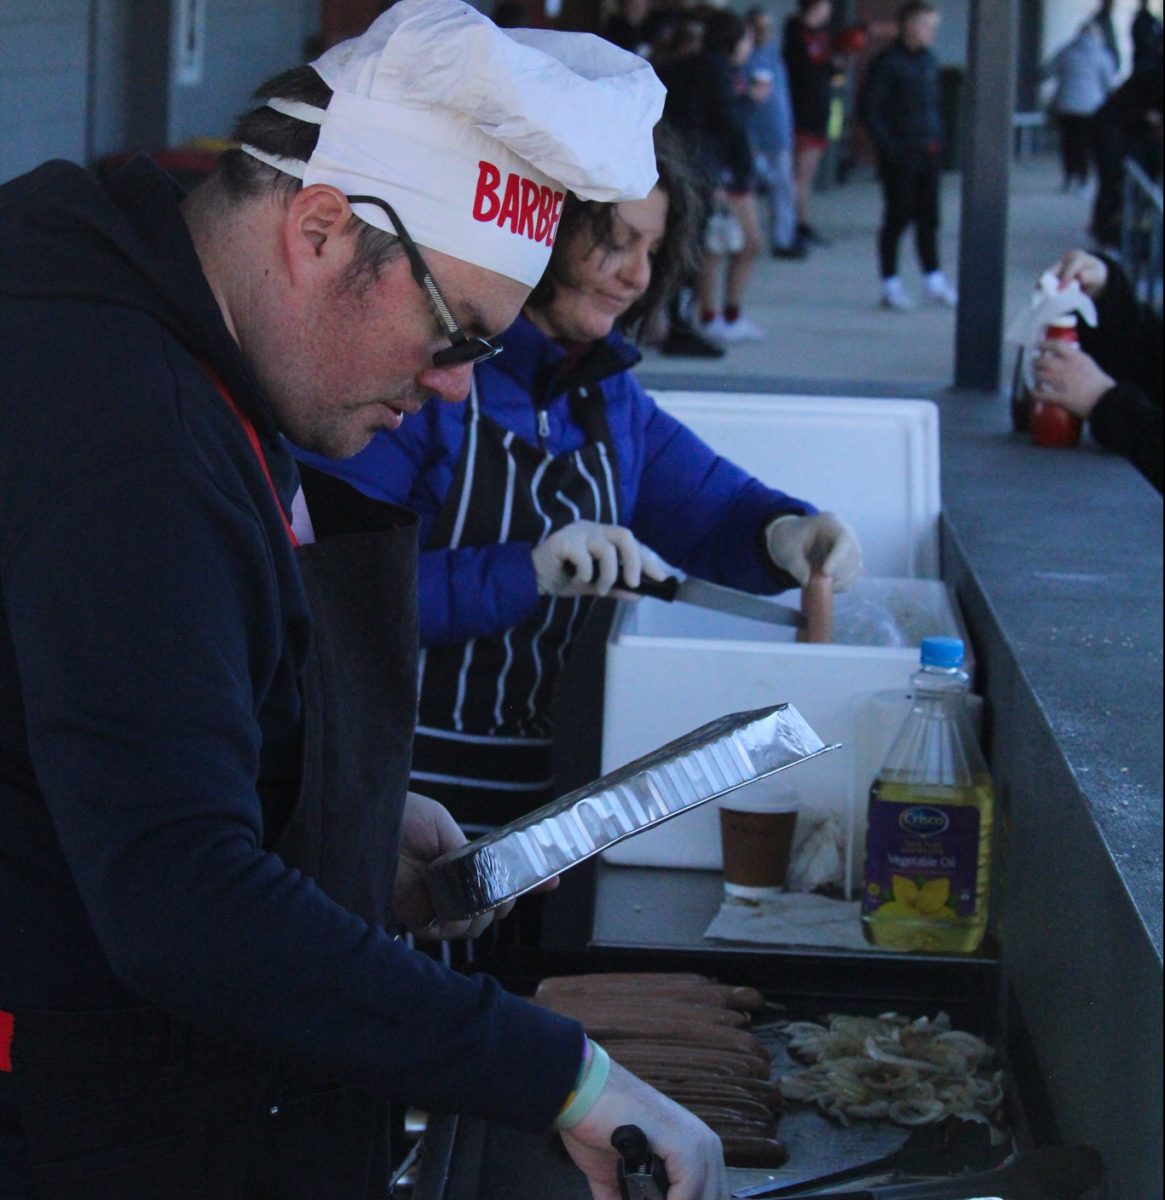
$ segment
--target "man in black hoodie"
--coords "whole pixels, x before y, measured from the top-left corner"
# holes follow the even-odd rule
[[[899,242],[908,225],[914,223],[917,253],[924,276],[924,290],[929,301],[954,308],[958,295],[941,269],[937,241],[940,218],[940,170],[943,141],[939,63],[931,48],[941,19],[936,5],[924,0],[909,0],[899,11],[899,37],[872,61],[859,100],[859,112],[877,148],[884,200],[884,211],[878,241],[882,307],[905,312],[915,307],[898,273]]]
[[[596,1189],[616,1172],[610,1133],[626,1121],[641,1125],[687,1200],[711,1200],[724,1190],[719,1143],[705,1126],[609,1061],[576,1024],[409,950],[391,928],[422,929],[433,915],[419,879],[425,863],[465,840],[441,806],[405,793],[416,695],[415,518],[298,472],[283,437],[332,455],[350,454],[436,396],[463,399],[474,360],[495,352],[486,338],[509,325],[544,265],[565,183],[538,170],[554,106],[535,103],[522,156],[454,114],[446,97],[417,105],[426,83],[407,80],[408,110],[386,97],[384,65],[404,39],[404,61],[441,89],[440,56],[470,38],[450,67],[458,79],[487,77],[500,56],[513,86],[528,86],[504,35],[457,0],[402,0],[359,38],[270,83],[213,177],[186,197],[147,159],[133,160],[102,187],[76,165],[52,162],[0,188],[0,819],[0,1194],[7,1200],[364,1200],[386,1195],[386,1104],[395,1100],[539,1130],[555,1127]],[[649,119],[663,99],[650,68],[620,51],[586,81],[549,70],[554,34],[536,69],[605,102],[641,109],[645,123],[614,155],[625,175],[602,186],[643,196],[655,178]],[[577,139],[552,137],[557,166],[585,191],[606,169]],[[411,181],[416,129],[424,128],[423,178]],[[490,83],[471,102],[497,102]],[[620,75],[617,102],[603,79]]]

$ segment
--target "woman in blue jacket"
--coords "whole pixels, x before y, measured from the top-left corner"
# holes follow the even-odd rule
[[[751,478],[653,403],[631,373],[640,355],[614,328],[639,329],[687,267],[697,217],[692,180],[668,135],[657,130],[658,184],[644,200],[613,204],[567,200],[549,270],[502,341],[504,353],[477,368],[473,392],[461,404],[433,403],[350,460],[317,462],[369,493],[414,509],[422,520],[419,583],[421,678],[412,786],[445,804],[465,828],[495,826],[529,811],[554,795],[550,706],[554,685],[595,597],[609,594],[619,578],[634,587],[643,573],[660,579],[667,571],[657,554],[690,574],[767,595],[805,581],[814,562],[843,587],[860,571],[860,548],[845,522]]]

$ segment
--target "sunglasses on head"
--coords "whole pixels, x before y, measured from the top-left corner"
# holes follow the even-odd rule
[[[448,348],[435,352],[432,357],[433,364],[440,369],[482,362],[501,353],[502,347],[485,338],[468,334],[460,327],[433,278],[417,246],[390,205],[379,197],[367,195],[351,195],[346,197],[350,205],[361,203],[376,205],[385,212],[408,258],[413,278],[425,294],[434,313],[444,328],[451,344]]]

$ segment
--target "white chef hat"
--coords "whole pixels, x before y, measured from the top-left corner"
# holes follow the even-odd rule
[[[657,179],[651,131],[662,113],[664,89],[647,62],[592,35],[543,30],[501,29],[461,0],[399,0],[362,35],[329,49],[312,65],[334,92],[326,109],[275,98],[267,102],[274,110],[321,125],[317,144],[307,162],[274,156],[246,144],[245,152],[310,184],[327,183],[350,195],[374,195],[389,202],[416,243],[532,285],[541,277],[552,247],[566,189],[584,198],[611,202],[645,197]],[[365,204],[353,206],[360,217],[391,234],[392,226],[381,208]]]

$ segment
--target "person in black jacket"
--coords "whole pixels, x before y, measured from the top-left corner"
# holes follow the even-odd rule
[[[899,37],[872,61],[859,100],[859,111],[877,148],[885,207],[878,239],[883,307],[904,312],[915,307],[898,273],[899,242],[908,225],[914,223],[917,254],[924,276],[925,294],[930,301],[952,307],[957,304],[957,293],[941,269],[937,238],[940,221],[940,175],[943,140],[939,63],[931,48],[941,20],[936,6],[923,0],[909,0],[899,11]]]
[[[1089,232],[1100,249],[1118,250],[1121,244],[1125,159],[1131,157],[1154,182],[1160,179],[1162,166],[1162,107],[1163,69],[1160,60],[1133,74],[1111,93],[1092,118],[1092,145],[1098,180]]]
[[[1138,11],[1131,22],[1130,35],[1133,47],[1133,74],[1160,67],[1162,62],[1162,21],[1160,17],[1149,11],[1148,0],[1139,0]]]
[[[1162,425],[1163,393],[1162,358],[1163,348],[1162,319],[1151,307],[1138,301],[1125,274],[1114,260],[1078,249],[1067,252],[1054,269],[1064,286],[1074,279],[1097,304],[1098,326],[1079,324],[1080,349],[1058,341],[1044,341],[1034,367],[1036,399],[1054,401],[1088,422],[1093,435],[1100,444],[1126,457],[1161,491],[1163,470]]]

